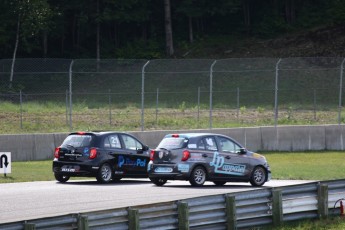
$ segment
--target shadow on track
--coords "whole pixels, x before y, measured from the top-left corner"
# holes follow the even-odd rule
[[[96,181],[98,180],[70,180],[64,183],[56,182],[56,184],[61,185],[76,185],[81,186],[79,185],[94,186],[121,186],[126,185],[126,186],[130,185],[149,184],[153,184],[147,179],[138,180],[134,179],[123,179],[121,180],[113,181],[109,183],[100,183]]]

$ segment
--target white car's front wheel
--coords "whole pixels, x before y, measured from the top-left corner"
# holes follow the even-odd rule
[[[252,173],[252,175],[250,181],[251,185],[257,187],[261,186],[265,183],[267,179],[267,175],[266,171],[263,167],[259,166],[255,167]]]
[[[192,186],[201,186],[205,183],[207,175],[205,169],[203,167],[199,166],[197,166],[197,167],[193,169],[192,173],[191,173],[189,181]]]

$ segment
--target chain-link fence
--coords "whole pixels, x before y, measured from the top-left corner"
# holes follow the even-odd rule
[[[224,59],[220,60],[206,59],[127,60],[118,60],[20,59],[16,59],[11,72],[12,60],[0,60],[0,132],[54,132],[76,130],[135,130],[209,128],[251,126],[309,124],[336,124],[345,123],[342,115],[344,58],[318,58],[248,58]]]

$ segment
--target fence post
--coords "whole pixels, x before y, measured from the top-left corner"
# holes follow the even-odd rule
[[[74,60],[72,60],[70,65],[69,72],[69,122],[70,130],[72,131],[73,128],[72,123],[72,69],[74,62]]]
[[[209,123],[209,128],[212,129],[212,118],[213,102],[213,68],[217,61],[216,59],[212,64],[210,68],[210,106]]]
[[[198,87],[198,91],[197,102],[197,109],[198,107],[197,114],[197,126],[199,129],[200,119],[200,87]]]
[[[35,224],[33,223],[25,223],[24,226],[24,230],[35,230],[36,228]]]
[[[141,98],[141,131],[144,131],[144,90],[145,86],[144,88],[145,80],[145,68],[149,63],[151,61],[147,61],[142,68],[142,81]]]
[[[324,219],[328,217],[328,185],[326,184],[320,184],[319,182],[318,187],[318,211],[319,217],[320,219]]]
[[[22,92],[20,89],[20,129],[24,128],[23,127],[23,115],[22,102],[23,104],[22,96]]]
[[[272,189],[272,200],[273,198],[272,206],[273,224],[276,228],[277,227],[281,225],[283,221],[283,217],[282,200],[282,190],[280,189]]]
[[[316,89],[313,89],[313,103],[314,107],[313,105],[314,113],[314,121],[316,121]]]
[[[88,220],[88,216],[86,215],[79,215],[78,218],[78,230],[88,230],[89,228]]]
[[[240,104],[240,89],[241,88],[237,87],[237,119],[239,119]]]
[[[276,64],[276,68],[275,81],[275,115],[274,113],[275,126],[276,128],[278,121],[278,88],[279,72],[279,65],[282,59],[280,58]]]
[[[65,98],[66,110],[66,126],[70,125],[69,124],[68,119],[68,112],[69,108],[68,103],[68,90],[66,90]]]
[[[111,127],[112,123],[112,118],[111,103],[111,91],[109,88],[108,92],[108,96],[109,110],[109,124]]]
[[[137,230],[141,229],[139,227],[139,216],[138,209],[134,209],[130,208],[128,210],[128,229],[131,230]]]
[[[226,207],[227,225],[227,229],[230,230],[236,230],[237,228],[237,218],[236,209],[235,196],[229,194],[225,196],[226,202]]]
[[[188,203],[184,202],[178,202],[178,229],[181,230],[189,230],[189,214]]]
[[[339,86],[340,84],[339,89],[339,100],[338,117],[338,123],[340,126],[341,122],[341,118],[342,102],[342,88],[343,82],[342,84],[343,80],[343,73],[345,58],[344,58],[341,64],[340,71],[340,81]]]
[[[156,95],[156,115],[155,113],[156,117],[155,116],[156,120],[155,118],[156,126],[157,128],[158,126],[158,113],[159,99],[159,88],[157,88]]]

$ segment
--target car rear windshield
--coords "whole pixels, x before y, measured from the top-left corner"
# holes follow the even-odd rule
[[[76,148],[79,147],[86,147],[90,146],[91,140],[92,140],[92,136],[90,135],[76,135],[72,134],[74,135],[70,135],[63,141],[62,146],[72,146]]]
[[[167,137],[168,138],[164,138],[160,143],[157,148],[160,149],[160,148],[167,149],[176,149],[183,148],[187,145],[188,139],[183,138]]]

